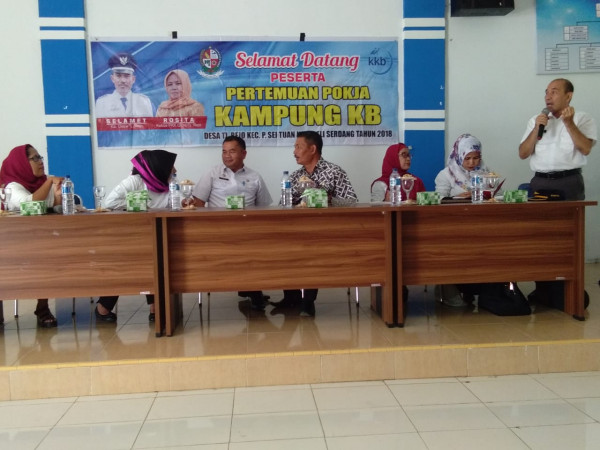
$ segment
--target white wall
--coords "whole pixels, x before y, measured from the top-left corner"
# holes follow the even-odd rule
[[[543,108],[543,91],[553,76],[536,75],[535,0],[519,0],[514,11],[504,17],[447,18],[447,149],[459,134],[470,131],[483,141],[485,159],[489,166],[508,178],[505,187],[512,188],[531,178],[528,162],[518,159],[517,150],[527,119]],[[401,37],[402,0],[307,0],[295,3],[275,0],[234,1],[230,0],[87,0],[87,30],[90,37],[167,37],[176,29],[180,37],[239,38],[251,36],[277,38],[296,38],[304,31],[308,37]],[[4,3],[0,17],[0,61],[4,62],[0,76],[0,92],[4,113],[0,123],[0,160],[15,146],[29,142],[45,153],[43,96],[36,0]],[[324,157],[343,166],[348,172],[361,201],[368,201],[370,182],[379,175],[385,147],[330,147],[324,149]],[[277,199],[280,171],[296,167],[291,148],[249,148],[248,165],[261,171],[271,189],[272,195]],[[118,150],[94,150],[95,181],[110,188],[128,173],[134,151]],[[203,148],[178,150],[177,166],[182,177],[195,179],[220,160],[219,148]],[[600,123],[600,103],[598,99],[598,82],[600,74],[567,74],[575,84],[574,107],[592,114]],[[600,207],[587,208],[587,260],[600,259],[600,243],[595,239],[600,221]],[[598,173],[600,146],[595,146],[584,171],[587,199],[596,200],[600,197],[600,182],[594,175]]]

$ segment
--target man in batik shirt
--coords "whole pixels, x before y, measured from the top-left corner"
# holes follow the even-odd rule
[[[298,133],[294,148],[294,156],[296,160],[302,167],[291,174],[290,179],[292,187],[292,203],[297,206],[301,201],[300,181],[306,182],[308,178],[314,183],[314,187],[327,191],[329,204],[341,204],[354,203],[358,201],[356,194],[344,170],[340,167],[323,159],[321,154],[323,145],[322,137],[316,131],[304,131]],[[304,298],[299,290],[284,290],[284,299],[274,305],[280,307],[287,307],[301,305],[301,316],[315,316],[315,310],[314,303],[318,294],[318,289],[304,289]]]

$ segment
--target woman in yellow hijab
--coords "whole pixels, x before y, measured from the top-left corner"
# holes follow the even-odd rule
[[[157,117],[190,116],[204,116],[204,106],[191,98],[191,94],[192,88],[189,76],[184,70],[175,69],[170,71],[166,76],[164,81],[165,89],[170,99],[161,103],[156,114]]]

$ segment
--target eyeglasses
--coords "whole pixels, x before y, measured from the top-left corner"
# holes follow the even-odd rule
[[[409,159],[413,157],[413,155],[409,153],[400,153],[399,156],[405,159]]]
[[[38,163],[37,162],[45,160],[44,159],[44,157],[39,155],[36,155],[34,156],[27,159],[31,161]]]

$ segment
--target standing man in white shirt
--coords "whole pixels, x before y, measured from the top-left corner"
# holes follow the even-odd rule
[[[135,71],[137,67],[136,61],[130,53],[117,53],[109,58],[108,65],[112,72],[110,77],[115,87],[114,91],[97,99],[96,103],[95,112],[97,118],[114,117],[150,117],[154,116],[152,104],[149,98],[145,95],[132,92],[132,88],[136,80]]]
[[[272,198],[260,174],[243,164],[247,154],[245,141],[237,136],[227,136],[222,145],[222,163],[215,166],[207,173],[203,175],[193,189],[193,195],[194,205],[200,207],[208,206],[215,207],[225,207],[226,196],[244,194],[246,206],[269,206],[272,202]],[[243,297],[249,297],[252,302],[252,308],[256,310],[264,310],[268,297],[263,295],[262,291],[242,291],[238,294]]]
[[[521,159],[530,158],[530,167],[536,173],[531,181],[530,187],[532,192],[542,190],[562,191],[566,200],[583,200],[585,196],[585,188],[581,169],[587,162],[587,158],[597,139],[597,128],[594,119],[584,112],[576,112],[570,104],[574,91],[573,85],[568,79],[554,79],[548,86],[545,92],[545,103],[546,107],[543,112],[530,119],[519,147],[519,155]]]

